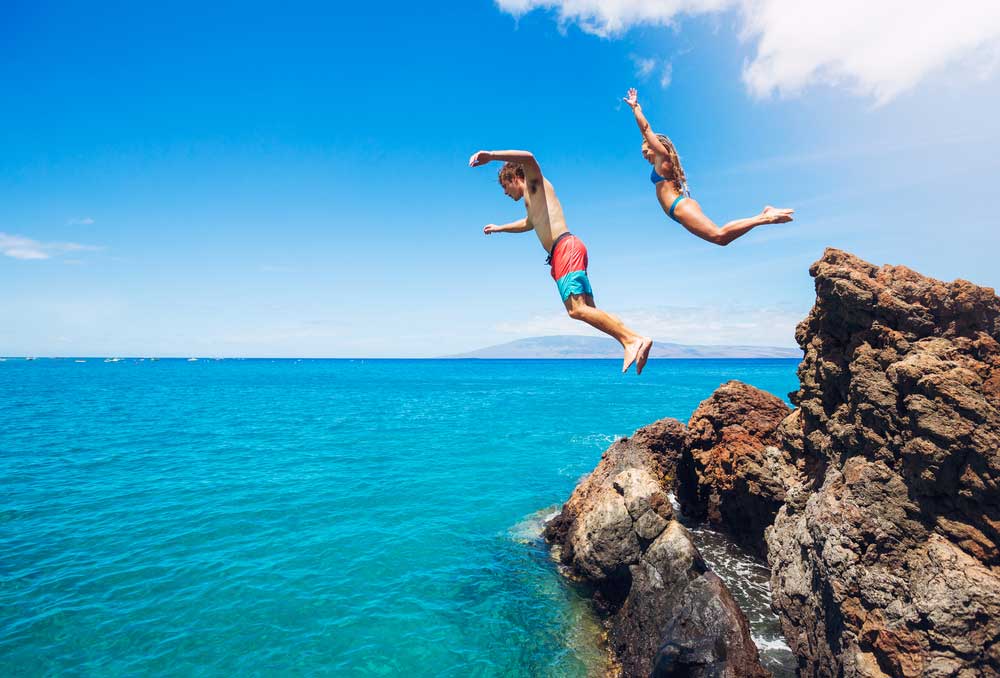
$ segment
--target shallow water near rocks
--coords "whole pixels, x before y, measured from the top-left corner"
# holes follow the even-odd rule
[[[234,675],[587,676],[601,668],[600,628],[584,598],[562,579],[537,535],[545,508],[560,505],[614,439],[664,416],[685,419],[720,383],[736,378],[782,396],[797,387],[794,360],[652,360],[641,377],[619,374],[620,361],[257,360],[122,362],[43,360],[0,362],[0,638],[0,675]]]

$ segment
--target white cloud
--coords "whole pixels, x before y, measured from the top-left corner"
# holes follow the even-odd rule
[[[638,79],[645,80],[652,73],[656,66],[656,59],[640,57],[636,55],[629,55],[635,66],[635,74]]]
[[[84,217],[80,218],[72,218],[68,221],[68,225],[91,225],[95,223],[94,219],[90,217]]]
[[[657,307],[631,309],[620,314],[622,320],[634,330],[662,341],[698,345],[736,345],[795,347],[794,327],[806,316],[808,309],[796,311],[785,308],[767,307],[755,308],[705,307]],[[565,313],[554,313],[521,321],[500,323],[494,328],[496,332],[512,339],[536,336],[561,335],[599,335],[598,331],[581,322],[570,319]]]
[[[655,58],[646,58],[633,54],[629,56],[635,67],[635,75],[638,80],[645,81],[659,68],[659,83],[662,89],[666,89],[671,84],[673,66],[669,60],[663,60],[662,62]]]
[[[0,232],[0,253],[6,256],[23,260],[39,260],[48,259],[55,255],[71,252],[100,250],[100,247],[70,242],[58,242],[44,243],[22,236]]]
[[[987,53],[977,54],[979,50],[1000,44],[1000,4],[994,0],[958,0],[948,3],[905,0],[841,0],[836,3],[804,3],[793,0],[758,0],[749,3],[746,15],[746,33],[757,38],[757,54],[744,67],[744,80],[752,93],[762,96],[775,92],[795,93],[811,83],[844,84],[883,103],[914,86],[925,76],[946,65],[965,60],[982,67]]]
[[[583,31],[603,37],[615,36],[638,24],[671,25],[679,15],[722,11],[734,5],[736,0],[497,0],[498,7],[517,17],[539,8],[556,11],[560,24],[577,23]]]
[[[947,3],[928,0],[839,0],[835,2],[803,2],[799,0],[496,0],[499,7],[517,17],[538,8],[556,11],[560,24],[575,23],[586,32],[603,37],[614,37],[637,25],[675,26],[681,17],[732,11],[740,17],[742,37],[755,45],[755,53],[745,61],[743,80],[752,94],[761,97],[776,93],[792,95],[813,84],[840,85],[885,103],[944,66],[959,64],[983,79],[995,73],[1000,45],[1000,3],[995,0],[957,0]]]
[[[662,68],[660,78],[660,84],[661,88],[666,89],[672,83],[672,69],[673,71],[672,63],[667,61]]]

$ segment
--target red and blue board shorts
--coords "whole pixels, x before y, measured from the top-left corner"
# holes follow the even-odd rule
[[[594,295],[587,275],[588,257],[586,248],[580,239],[567,232],[560,235],[554,243],[548,261],[551,266],[551,274],[558,287],[561,297],[564,302],[572,295]]]

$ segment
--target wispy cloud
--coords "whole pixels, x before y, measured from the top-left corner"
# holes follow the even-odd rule
[[[635,76],[640,80],[646,80],[654,70],[657,62],[655,58],[647,58],[632,54],[630,57],[635,67]]]
[[[671,83],[673,66],[670,60],[651,57],[643,57],[632,53],[630,57],[635,68],[635,76],[639,81],[643,82],[647,81],[652,74],[658,70],[659,74],[658,82],[662,88],[666,89]]]
[[[671,62],[666,61],[661,69],[659,83],[662,89],[668,88],[672,80],[673,66]]]
[[[781,307],[740,308],[736,307],[704,307],[659,307],[630,309],[620,314],[623,321],[634,330],[661,340],[685,344],[706,345],[743,345],[791,347],[795,345],[794,327],[806,316],[808,309],[797,310]],[[535,336],[558,335],[593,335],[599,333],[585,324],[571,319],[566,314],[550,314],[517,321],[500,323],[494,327],[495,331],[512,339]]]
[[[560,24],[574,23],[586,32],[610,39],[638,25],[676,26],[681,17],[734,11],[740,17],[743,39],[755,44],[756,52],[744,63],[743,81],[752,94],[761,98],[775,93],[792,96],[815,84],[842,86],[874,99],[879,104],[886,103],[944,66],[959,64],[980,78],[991,77],[1000,63],[1000,4],[994,0],[958,0],[948,3],[914,3],[910,0],[843,0],[821,3],[792,0],[564,0],[496,0],[501,9],[517,17],[536,9],[555,10]]]
[[[45,260],[68,252],[97,251],[102,247],[70,242],[41,242],[27,237],[0,232],[0,253],[11,258],[26,260]]]
[[[67,225],[91,225],[95,223],[94,219],[90,217],[76,217],[68,220]]]
[[[981,144],[989,139],[981,134],[963,132],[942,136],[928,135],[904,142],[853,144],[843,144],[777,156],[771,156],[717,170],[726,174],[754,173],[781,168],[831,164],[851,159],[869,157],[884,157],[892,155],[901,155],[924,149],[951,147],[963,145]]]

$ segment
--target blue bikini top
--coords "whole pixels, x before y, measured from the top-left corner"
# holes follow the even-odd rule
[[[668,212],[668,216],[679,223],[679,221],[674,213],[678,204],[687,197],[679,194],[672,203]],[[661,176],[653,169],[651,171],[650,180],[654,185],[666,180],[666,178]]]

